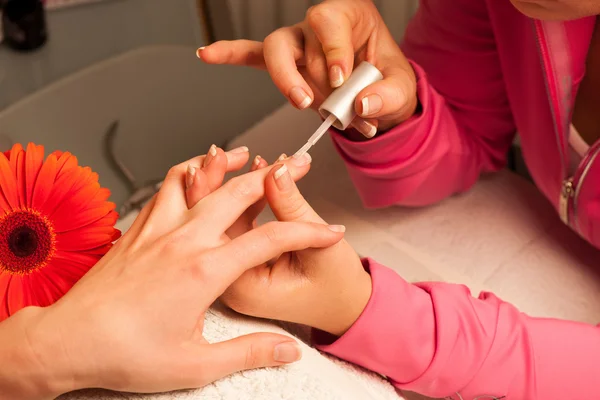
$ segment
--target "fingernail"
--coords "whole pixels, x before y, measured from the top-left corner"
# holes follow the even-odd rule
[[[299,167],[307,165],[311,163],[312,159],[312,158],[309,153],[304,153],[302,156],[298,157],[292,157],[291,160],[293,164]]]
[[[330,77],[330,83],[333,88],[336,88],[340,86],[344,83],[344,79],[343,72],[340,66],[339,65],[335,65],[330,68],[330,74],[329,79]]]
[[[274,174],[274,178],[277,186],[279,190],[284,190],[288,189],[291,185],[292,181],[291,176],[289,173],[288,169],[284,163]]]
[[[198,48],[196,52],[196,56],[200,59],[201,59],[201,53],[203,49],[204,51],[205,47],[201,47],[199,48]]]
[[[304,109],[308,107],[312,102],[312,100],[307,94],[301,87],[293,87],[290,92],[290,98],[299,109]]]
[[[242,146],[237,148],[236,148],[229,151],[229,153],[235,153],[233,154],[244,153],[249,152],[249,151],[248,147],[244,146]]]
[[[257,155],[254,160],[253,164],[257,166],[259,165],[261,161],[261,157],[258,155]]]
[[[346,228],[344,225],[329,225],[328,227],[331,231],[336,232],[345,232]]]
[[[276,362],[285,363],[291,363],[300,360],[302,353],[300,346],[297,344],[292,342],[288,342],[277,345],[274,350],[273,357]]]
[[[287,157],[288,156],[284,153],[282,154],[281,154],[279,158],[277,160],[278,162],[281,161],[285,160]]]
[[[196,172],[196,168],[191,165],[188,165],[186,176],[186,188],[190,188],[193,184]]]
[[[383,102],[381,96],[375,94],[373,95],[369,95],[364,97],[361,102],[362,109],[360,115],[364,117],[374,114],[382,110]]]
[[[217,153],[216,147],[213,143],[209,149],[209,150],[204,160],[204,162],[203,166],[206,167],[208,166]]]
[[[377,128],[373,125],[359,118],[358,118],[353,121],[352,125],[364,136],[369,139],[375,136],[377,132]]]

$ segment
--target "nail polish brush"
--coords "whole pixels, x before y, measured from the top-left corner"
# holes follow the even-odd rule
[[[346,82],[341,86],[332,92],[319,108],[320,115],[324,118],[324,122],[320,125],[313,135],[308,139],[307,143],[296,152],[293,157],[298,158],[302,157],[310,148],[316,144],[329,129],[332,126],[340,130],[345,130],[350,124],[356,116],[354,104],[357,95],[366,87],[384,78],[381,73],[374,65],[364,61],[356,67]]]

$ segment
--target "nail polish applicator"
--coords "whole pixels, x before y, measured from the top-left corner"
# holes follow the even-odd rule
[[[345,130],[350,124],[356,116],[354,104],[357,95],[366,87],[384,78],[381,73],[374,65],[364,61],[356,67],[346,82],[345,82],[338,88],[334,90],[318,109],[319,113],[325,120],[308,140],[306,144],[299,149],[292,157],[298,158],[302,157],[311,147],[315,145],[328,130],[332,126],[340,130]]]

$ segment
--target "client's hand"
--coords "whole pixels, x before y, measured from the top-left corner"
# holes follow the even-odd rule
[[[224,240],[224,232],[252,205],[264,196],[264,183],[270,169],[263,169],[235,178],[206,196],[188,211],[185,194],[185,176],[188,165],[199,165],[203,159],[198,158],[172,168],[160,191],[142,211],[131,228],[101,261],[57,303],[47,308],[26,308],[0,325],[0,337],[15,342],[13,358],[28,360],[12,370],[11,380],[3,381],[0,373],[0,398],[21,399],[53,398],[61,393],[80,388],[95,387],[134,392],[153,392],[199,387],[239,370],[258,367],[279,365],[297,360],[301,352],[290,337],[273,334],[256,334],[210,345],[202,336],[204,316],[208,307],[246,270],[288,251],[331,246],[342,238],[343,234],[321,223],[275,222],[250,231],[232,240]],[[244,287],[244,295],[252,288]]]
[[[357,319],[368,302],[371,292],[371,277],[364,269],[358,256],[344,239],[329,247],[284,253],[270,263],[265,263],[247,271],[220,297],[228,306],[241,313],[259,317],[282,320],[308,325],[336,335],[342,335]],[[305,222],[326,224],[303,198],[294,182],[308,172],[308,165],[293,159],[284,160],[280,158],[277,166],[268,173],[265,180],[266,197],[276,217],[281,221]],[[262,207],[254,205],[232,228],[235,234],[252,229],[252,221]],[[221,167],[203,168],[201,179],[216,182],[223,179],[225,173],[223,161]],[[188,190],[188,205],[192,206],[204,196],[191,186]],[[267,164],[259,159],[253,168],[264,168]],[[224,158],[220,150],[216,158]]]

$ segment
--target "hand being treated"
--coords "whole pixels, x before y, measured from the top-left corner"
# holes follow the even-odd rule
[[[300,109],[311,107],[315,110],[331,92],[346,81],[357,64],[364,60],[374,65],[382,72],[384,79],[367,87],[358,94],[355,104],[356,113],[359,117],[354,120],[353,127],[367,138],[373,137],[377,132],[389,129],[411,117],[417,108],[416,81],[414,71],[392,36],[375,6],[371,0],[326,0],[308,10],[305,20],[293,26],[282,28],[270,34],[263,43],[249,40],[220,41],[198,50],[198,57],[208,64],[222,64],[243,65],[267,70],[280,91],[295,106]],[[365,138],[349,133],[353,139]]]
[[[237,371],[264,366],[276,366],[295,361],[302,355],[293,338],[270,333],[258,333],[211,345],[202,337],[205,311],[235,281],[248,270],[282,254],[301,249],[327,247],[340,241],[344,234],[321,223],[301,222],[272,222],[229,239],[225,233],[250,208],[264,196],[265,181],[271,173],[270,168],[262,168],[213,187],[202,168],[188,175],[203,198],[189,209],[186,200],[186,172],[207,163],[207,158],[199,157],[176,166],[170,170],[159,192],[141,212],[131,228],[115,245],[61,300],[47,308],[25,308],[0,324],[0,339],[10,346],[4,346],[3,363],[11,365],[10,374],[0,374],[0,399],[50,399],[72,390],[97,387],[130,392],[157,392],[200,387]],[[238,169],[248,160],[247,149],[242,148],[226,154],[212,147],[209,156],[223,171]]]
[[[369,301],[372,289],[370,276],[364,269],[359,257],[348,243],[343,239],[328,246],[320,246],[282,253],[268,262],[260,264],[244,272],[221,296],[222,301],[236,311],[248,315],[303,324],[340,336],[356,321]],[[327,224],[324,220],[313,210],[300,193],[294,181],[308,172],[310,157],[304,159],[280,158],[272,169],[268,169],[264,159],[254,163],[256,169],[267,171],[265,182],[265,192],[268,203],[278,220],[290,223]],[[253,220],[262,208],[262,204],[254,206],[230,228],[236,236],[256,226]],[[223,167],[219,169],[215,163],[213,168],[203,168],[203,179],[216,181],[224,175]],[[204,201],[197,188],[189,187],[187,193],[189,206]],[[335,230],[344,231],[344,226],[330,226]]]

